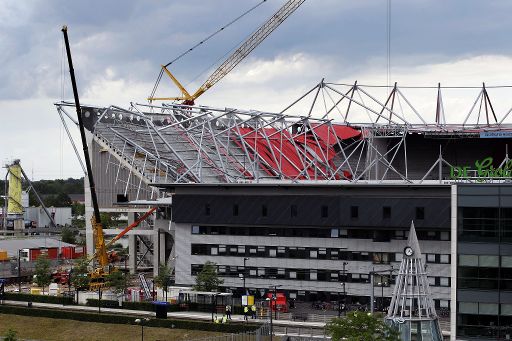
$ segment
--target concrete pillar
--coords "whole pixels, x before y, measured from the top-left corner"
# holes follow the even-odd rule
[[[137,260],[137,244],[136,235],[132,234],[128,234],[128,238],[129,264],[128,264],[130,271],[131,274],[134,274],[136,272]],[[129,212],[128,215],[128,223],[129,225],[134,222],[135,218],[135,214],[133,212]]]

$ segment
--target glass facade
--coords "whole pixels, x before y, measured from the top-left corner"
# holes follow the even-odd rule
[[[475,338],[479,340],[512,340],[512,186],[506,185],[458,185],[457,231],[457,306],[457,337]]]

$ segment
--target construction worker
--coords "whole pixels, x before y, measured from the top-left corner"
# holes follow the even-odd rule
[[[231,307],[230,305],[226,305],[226,313],[227,319],[231,320],[232,319],[231,316]]]
[[[257,309],[255,305],[252,305],[251,308],[252,315],[252,319],[256,319],[257,317]]]
[[[244,320],[246,321],[248,320],[249,308],[248,306],[244,306],[244,310],[243,308],[244,314]]]

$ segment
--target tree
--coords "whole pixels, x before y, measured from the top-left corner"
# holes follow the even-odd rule
[[[349,312],[345,318],[336,318],[327,324],[327,330],[333,341],[347,340],[348,341],[395,341],[400,340],[398,331],[384,322],[382,316],[369,313],[359,312]]]
[[[196,284],[194,287],[195,290],[200,291],[214,291],[218,290],[218,286],[222,284],[224,281],[218,277],[216,266],[216,263],[208,261],[203,265],[201,272],[196,276]]]
[[[72,207],[72,215],[75,216],[82,216],[82,218],[85,214],[85,204],[77,203],[73,203],[71,207]]]
[[[167,288],[170,282],[171,276],[171,269],[164,264],[160,264],[158,274],[154,279],[154,283],[166,291],[166,301],[167,299]]]
[[[124,272],[117,270],[115,270],[106,276],[106,284],[107,286],[112,288],[113,290],[117,295],[122,297],[128,285],[128,277]]]
[[[44,294],[44,290],[45,286],[48,286],[51,282],[50,260],[48,259],[46,255],[41,255],[37,258],[35,266],[35,281],[37,285],[42,287],[43,292]]]
[[[71,275],[71,282],[76,291],[78,298],[78,292],[83,289],[87,289],[89,285],[88,270],[89,261],[86,256],[84,256],[75,260]]]
[[[64,228],[62,228],[61,233],[62,241],[66,243],[75,244],[76,242],[75,236],[72,230],[64,226]]]

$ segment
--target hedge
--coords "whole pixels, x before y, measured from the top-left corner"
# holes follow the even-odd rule
[[[116,300],[107,300],[102,299],[101,302],[101,307],[106,308],[122,308],[119,306],[119,302]],[[87,306],[98,307],[99,301],[98,299],[88,299],[87,298],[86,303]]]
[[[16,293],[6,292],[4,300],[20,301],[33,302],[46,303],[61,304],[65,304],[70,305],[74,303],[73,297],[58,296],[38,295],[29,294],[23,293]]]
[[[80,312],[66,310],[31,308],[14,306],[0,305],[0,313],[39,317],[76,320],[80,321],[89,322],[120,324],[135,324],[135,316],[130,316],[117,314]],[[149,327],[174,328],[179,329],[209,331],[227,333],[238,333],[256,330],[262,326],[258,324],[248,323],[217,324],[211,322],[201,321],[161,319],[151,318],[145,325]]]

